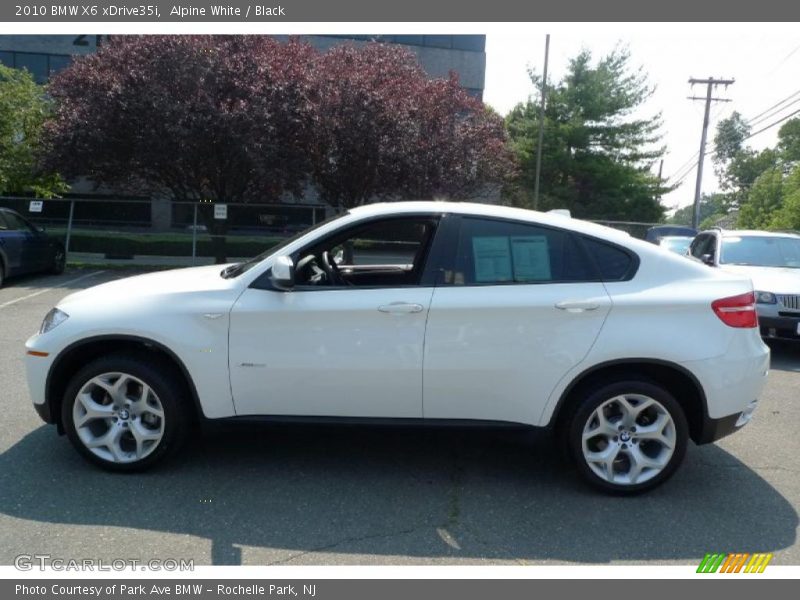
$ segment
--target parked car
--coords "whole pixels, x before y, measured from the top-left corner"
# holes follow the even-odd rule
[[[690,236],[663,236],[658,240],[658,245],[679,255],[686,255],[694,238]]]
[[[658,225],[650,228],[646,231],[645,240],[652,243],[657,244],[662,237],[671,236],[682,236],[693,237],[697,234],[697,230],[691,227],[675,225]]]
[[[701,232],[692,243],[690,249],[691,256],[712,267],[750,277],[756,290],[757,310],[762,337],[800,340],[800,235],[792,233],[717,229]]]
[[[0,207],[0,287],[2,287],[5,278],[34,272],[47,271],[58,274],[64,271],[66,254],[62,243],[51,238],[43,231],[16,212],[9,209]]]
[[[473,424],[549,428],[586,481],[611,492],[630,493],[651,489],[670,477],[682,461],[689,439],[701,445],[736,431],[750,420],[768,373],[769,351],[758,334],[752,285],[748,279],[698,264],[612,229],[563,216],[503,207],[462,203],[410,202],[362,206],[318,225],[244,263],[153,273],[103,284],[68,296],[47,314],[38,333],[28,340],[26,363],[33,405],[46,423],[55,423],[86,459],[111,470],[128,471],[150,467],[175,450],[199,420],[248,419],[437,424]]]

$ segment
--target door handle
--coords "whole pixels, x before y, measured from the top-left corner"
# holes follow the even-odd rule
[[[385,313],[403,314],[404,313],[417,313],[422,312],[423,308],[422,304],[401,302],[393,302],[393,303],[378,306],[378,311]]]
[[[555,308],[573,313],[577,313],[596,310],[600,306],[597,302],[589,300],[565,300],[555,304]]]

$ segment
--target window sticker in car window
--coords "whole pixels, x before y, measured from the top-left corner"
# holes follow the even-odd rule
[[[512,250],[514,280],[519,282],[528,281],[545,281],[551,279],[550,255],[547,236],[542,235],[535,236],[518,236],[510,238]]]
[[[475,270],[475,281],[479,283],[505,281],[512,281],[512,263],[510,246],[508,237],[473,237],[472,241]]]

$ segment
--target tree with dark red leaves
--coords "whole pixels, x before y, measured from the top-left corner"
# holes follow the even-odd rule
[[[488,185],[505,181],[513,171],[512,157],[507,148],[503,121],[460,87],[455,74],[446,80],[428,78],[412,52],[399,46],[369,44],[362,47],[344,45],[335,47],[319,57],[315,69],[319,121],[314,142],[313,179],[324,200],[340,207],[352,207],[380,198],[425,198],[440,197],[459,199],[479,192]]]
[[[286,193],[300,194],[307,183],[312,182],[324,200],[335,206],[349,207],[382,198],[462,198],[504,181],[513,169],[502,121],[460,87],[456,78],[430,79],[412,52],[401,47],[378,44],[338,46],[321,55],[303,42],[280,43],[266,36],[125,36],[114,38],[96,54],[77,59],[73,65],[55,77],[49,87],[57,113],[45,129],[46,164],[69,178],[81,176],[112,187],[167,194],[176,200],[224,202],[276,201]]]
[[[175,200],[227,202],[276,201],[283,192],[299,193],[310,168],[308,156],[315,107],[311,101],[310,65],[315,53],[311,47],[300,42],[280,43],[266,36],[116,36],[96,54],[83,57],[55,77],[48,88],[58,110],[46,129],[46,162],[67,177],[85,176],[98,183],[149,192],[168,191]]]

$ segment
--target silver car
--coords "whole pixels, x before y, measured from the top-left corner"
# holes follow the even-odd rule
[[[689,251],[691,256],[711,266],[750,277],[756,290],[757,310],[762,336],[766,338],[779,338],[800,340],[800,235],[788,232],[775,232],[744,230],[717,230],[702,231],[694,238]]]

